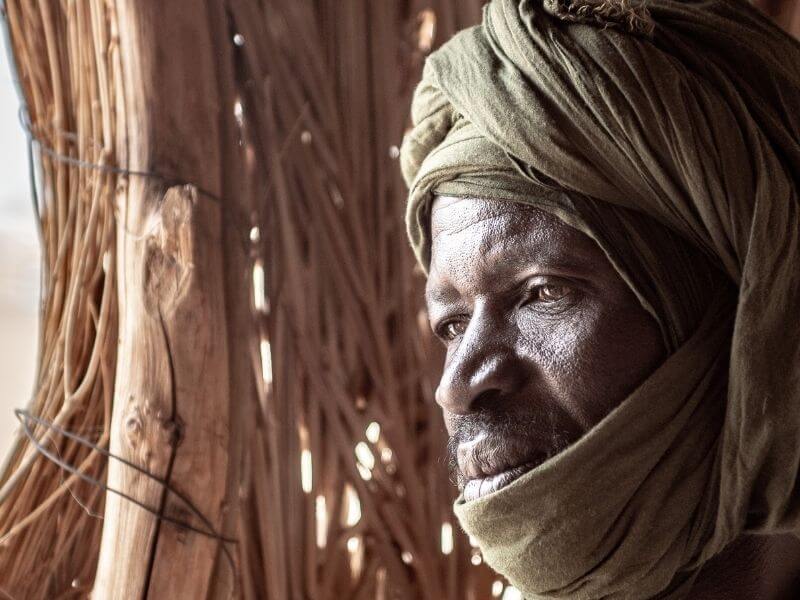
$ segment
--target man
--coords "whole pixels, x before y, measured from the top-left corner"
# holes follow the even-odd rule
[[[487,562],[530,598],[632,599],[637,598],[799,598],[800,464],[800,147],[800,46],[741,0],[652,0],[645,6],[632,0],[495,0],[485,7],[483,25],[460,33],[429,58],[412,107],[414,125],[405,138],[400,159],[410,190],[407,222],[412,245],[428,276],[426,295],[432,327],[448,351],[436,398],[444,412],[460,492],[454,509],[463,528],[477,540]]]

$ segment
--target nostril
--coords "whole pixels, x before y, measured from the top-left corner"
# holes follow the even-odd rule
[[[504,394],[503,390],[499,388],[491,388],[477,391],[447,386],[440,385],[437,389],[435,395],[435,399],[438,404],[449,413],[463,415],[486,410],[490,410],[493,406],[496,407],[497,403],[501,401]]]
[[[435,393],[435,400],[443,410],[450,414],[465,415],[471,412],[471,398],[467,386],[460,385],[456,382],[448,381],[444,377]]]
[[[476,412],[488,409],[496,405],[503,393],[499,388],[492,388],[481,391],[474,397],[470,403],[470,411]]]
[[[504,348],[496,348],[491,352],[476,353],[458,357],[446,366],[435,394],[436,401],[447,413],[463,415],[489,408],[502,400],[504,396],[515,393],[523,383],[525,370],[519,362],[513,352],[509,352]]]

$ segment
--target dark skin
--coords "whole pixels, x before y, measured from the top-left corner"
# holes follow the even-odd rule
[[[432,329],[447,349],[444,370],[436,394],[449,436],[453,477],[467,501],[492,493],[574,442],[618,405],[663,361],[667,353],[657,324],[592,239],[553,216],[529,206],[511,202],[440,197],[434,201],[431,219],[431,262],[425,297]],[[705,600],[744,598],[771,600],[791,597],[792,581],[800,563],[797,540],[781,536],[743,537],[705,566],[690,597]]]

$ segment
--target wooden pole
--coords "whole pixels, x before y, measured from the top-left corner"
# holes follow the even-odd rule
[[[99,562],[93,596],[98,599],[127,598],[207,598],[213,582],[215,597],[230,597],[236,579],[235,547],[215,537],[231,534],[241,451],[237,407],[249,406],[248,385],[231,377],[231,365],[250,365],[247,343],[231,343],[230,336],[244,329],[249,318],[245,284],[229,290],[238,279],[228,271],[244,265],[237,234],[223,229],[237,226],[222,216],[236,213],[221,195],[226,191],[222,170],[233,110],[223,106],[224,87],[218,84],[219,57],[214,52],[225,26],[217,14],[213,24],[205,4],[191,0],[117,0],[119,59],[116,64],[117,161],[132,171],[167,174],[166,178],[137,175],[122,177],[117,191],[118,235],[119,348],[109,450],[113,454],[140,466],[166,485],[112,458],[108,467],[108,484],[149,507],[150,511],[111,493],[107,498]],[[206,532],[209,536],[175,524],[171,519]]]

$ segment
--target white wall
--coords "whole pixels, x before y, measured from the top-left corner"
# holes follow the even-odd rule
[[[4,48],[0,52],[0,454],[4,454],[17,423],[12,408],[26,406],[32,393],[37,345],[37,316],[39,272],[39,251],[29,187],[25,139],[18,118],[18,100]]]

